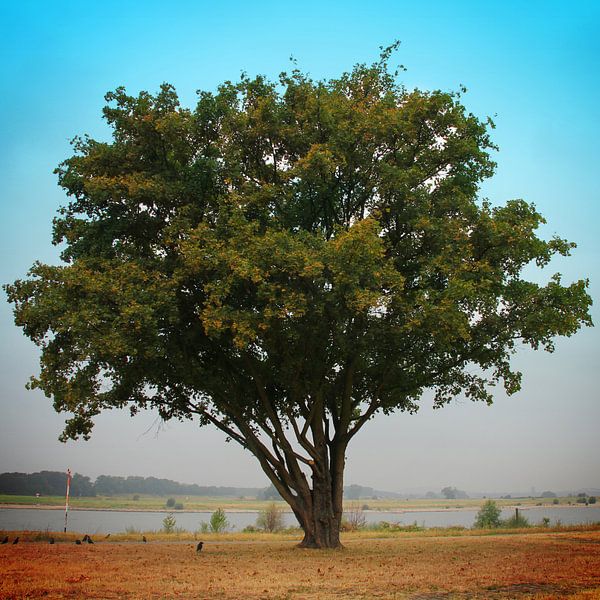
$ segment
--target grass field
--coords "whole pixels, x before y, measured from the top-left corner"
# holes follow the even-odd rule
[[[143,599],[174,598],[234,600],[240,599],[315,600],[365,599],[458,600],[508,599],[547,600],[558,597],[576,600],[600,599],[600,528],[578,528],[570,531],[479,535],[446,535],[399,534],[387,539],[370,539],[360,534],[346,534],[343,538],[345,549],[337,551],[299,550],[293,543],[275,539],[261,543],[230,542],[207,539],[203,551],[197,555],[192,542],[153,542],[146,544],[103,541],[80,546],[65,542],[52,545],[33,541],[0,546],[0,599],[45,598]]]
[[[371,510],[436,510],[466,508],[477,509],[484,503],[485,499],[466,499],[458,500],[424,499],[393,500],[387,499],[362,499],[347,502],[347,505],[367,506]],[[132,495],[121,496],[73,497],[69,500],[72,508],[125,510],[166,510],[167,496],[140,496],[138,500],[134,500]],[[213,511],[220,507],[226,510],[243,510],[258,511],[263,509],[272,501],[264,501],[253,499],[226,498],[187,496],[172,496],[176,501],[184,504],[184,510]],[[56,496],[44,496],[37,498],[32,496],[0,495],[0,505],[45,506],[64,506],[64,497]],[[494,501],[500,506],[532,506],[541,505],[542,500],[538,498],[518,498],[513,499],[498,499]],[[575,504],[575,498],[560,498],[560,505]],[[552,505],[552,500],[544,499],[545,505]],[[287,504],[280,502],[281,506],[287,509]]]

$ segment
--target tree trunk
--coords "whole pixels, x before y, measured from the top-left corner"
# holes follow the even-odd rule
[[[341,548],[340,531],[342,512],[341,494],[337,492],[337,485],[341,485],[341,481],[333,481],[329,470],[326,466],[323,475],[319,476],[313,472],[313,488],[311,494],[311,506],[306,508],[295,511],[305,535],[299,546],[303,548]]]
[[[321,514],[314,513],[308,516],[306,522],[302,525],[304,532],[304,538],[298,547],[305,548],[332,548],[334,549],[343,547],[340,541],[340,521],[331,515]]]

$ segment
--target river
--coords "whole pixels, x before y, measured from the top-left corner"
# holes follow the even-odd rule
[[[68,520],[68,530],[93,534],[103,534],[123,532],[127,529],[142,531],[160,530],[166,513],[146,511],[70,510]],[[478,510],[464,510],[390,511],[363,511],[367,524],[375,524],[382,521],[407,525],[415,524],[427,527],[472,526]],[[0,530],[39,530],[62,531],[64,524],[64,510],[59,509],[19,508],[0,508]],[[549,519],[552,526],[558,522],[567,525],[600,522],[600,507],[592,506],[570,507],[519,507],[520,513],[528,519],[530,524],[538,524],[545,518]],[[209,522],[211,512],[195,512],[177,511],[173,513],[176,520],[176,526],[192,532],[200,529],[201,522]],[[233,512],[226,511],[231,531],[240,531],[250,525],[255,525],[259,512]],[[284,513],[285,526],[293,526],[298,525],[293,513]],[[502,518],[507,518],[514,514],[514,509],[502,509]]]

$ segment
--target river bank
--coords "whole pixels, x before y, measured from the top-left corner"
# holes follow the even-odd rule
[[[175,514],[182,513],[206,513],[208,509],[196,508],[185,509],[164,508],[96,507],[92,506],[86,507],[69,505],[69,511],[75,511],[128,512],[134,513],[139,512],[171,513]],[[387,514],[400,514],[409,513],[473,511],[473,506],[461,506],[459,507],[413,507],[390,509],[381,509],[361,508],[362,513]],[[511,505],[502,504],[502,509],[513,510],[526,510],[543,508],[562,509],[586,509],[585,505],[581,506],[569,504],[549,504],[523,505],[519,502]],[[0,509],[64,510],[64,504],[49,505],[39,504],[13,504],[0,502]],[[226,513],[256,513],[257,509],[249,508],[223,508]],[[357,508],[351,503],[346,503],[346,510]],[[292,513],[291,509],[287,506],[282,508],[283,512]],[[221,507],[215,503],[216,509]],[[486,500],[481,500],[482,505]]]

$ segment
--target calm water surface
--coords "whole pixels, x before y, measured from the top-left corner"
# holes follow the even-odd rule
[[[129,528],[143,531],[160,530],[166,513],[160,512],[100,511],[96,510],[70,510],[68,520],[68,530],[72,531],[104,534],[122,532]],[[418,511],[404,512],[368,511],[364,513],[367,523],[377,523],[383,521],[408,525],[415,523],[427,527],[445,527],[454,525],[472,527],[478,510],[447,510],[445,511]],[[61,531],[64,526],[64,511],[52,509],[14,509],[0,508],[0,530],[42,530]],[[547,517],[552,525],[559,522],[565,525],[600,522],[600,507],[536,507],[519,509],[532,525],[539,523]],[[177,526],[190,531],[199,530],[202,521],[208,522],[212,512],[174,512]],[[227,512],[231,530],[239,531],[247,526],[256,524],[258,512]],[[285,526],[296,526],[297,522],[293,514],[284,513]],[[501,518],[508,518],[514,514],[514,509],[503,509]]]

